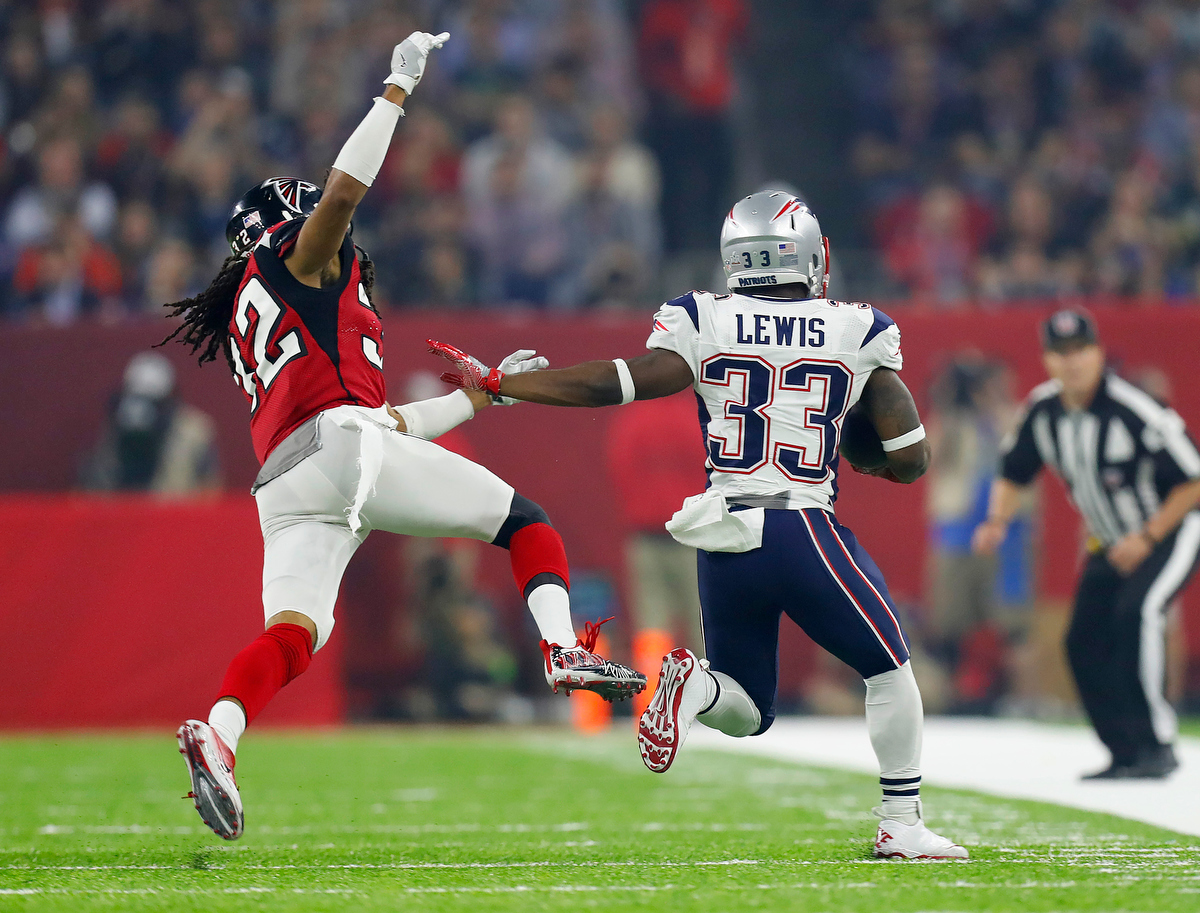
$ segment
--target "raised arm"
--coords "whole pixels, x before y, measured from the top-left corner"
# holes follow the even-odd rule
[[[867,380],[862,396],[867,413],[880,437],[886,443],[901,438],[921,428],[920,417],[911,393],[895,371],[881,367],[875,369]],[[896,481],[910,483],[923,475],[930,463],[930,446],[923,434],[919,440],[887,453],[887,468]]]
[[[374,180],[387,152],[395,126],[403,112],[402,105],[420,80],[430,49],[441,46],[449,36],[447,32],[436,36],[416,31],[393,49],[392,72],[385,81],[385,90],[343,147],[334,164],[318,205],[301,229],[294,247],[285,262],[290,272],[302,283],[320,288],[322,273],[339,252],[357,206]]]

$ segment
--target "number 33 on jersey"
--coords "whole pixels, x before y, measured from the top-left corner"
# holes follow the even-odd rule
[[[741,294],[715,296],[706,292],[693,292],[665,304],[656,314],[647,347],[672,350],[689,362],[694,378],[711,486],[726,496],[790,494],[793,508],[816,507],[831,510],[837,493],[836,462],[842,420],[850,407],[856,403],[871,372],[878,367],[901,370],[900,332],[891,318],[867,304],[824,299],[784,300]]]
[[[236,380],[248,397],[252,409],[251,428],[256,455],[263,462],[275,446],[312,415],[337,405],[355,404],[374,409],[385,402],[381,324],[364,291],[354,246],[348,236],[341,247],[341,278],[328,287],[314,288],[299,282],[288,270],[283,258],[290,252],[304,219],[294,219],[267,231],[253,250],[237,295],[230,327],[232,358]]]

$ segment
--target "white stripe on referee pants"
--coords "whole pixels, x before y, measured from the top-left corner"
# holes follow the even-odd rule
[[[1177,721],[1175,713],[1164,695],[1165,668],[1165,606],[1181,585],[1195,562],[1200,548],[1200,513],[1190,512],[1180,526],[1172,552],[1162,570],[1148,590],[1142,605],[1139,653],[1139,678],[1151,715],[1151,720],[1156,737],[1161,744],[1173,743],[1177,734]]]

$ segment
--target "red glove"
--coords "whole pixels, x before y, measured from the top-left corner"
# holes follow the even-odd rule
[[[886,465],[882,467],[874,469],[869,469],[857,466],[847,460],[847,463],[854,472],[866,475],[882,478],[889,481],[903,484],[901,480],[895,475],[890,466]]]
[[[499,386],[505,374],[497,369],[490,369],[477,359],[455,347],[432,339],[426,339],[430,352],[448,360],[455,366],[458,372],[447,372],[440,375],[443,381],[459,388],[485,391],[494,397],[500,397]]]

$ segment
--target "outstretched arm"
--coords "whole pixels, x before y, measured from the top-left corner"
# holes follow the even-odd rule
[[[886,442],[899,438],[919,428],[921,424],[917,408],[909,390],[894,370],[880,367],[874,370],[867,381],[862,396],[868,414],[881,439]],[[887,468],[898,482],[909,483],[923,475],[929,465],[930,451],[928,440],[923,437],[914,443],[887,453]]]
[[[430,352],[450,361],[458,370],[442,374],[442,380],[467,389],[484,390],[501,401],[522,400],[552,405],[593,407],[619,404],[635,399],[652,399],[676,393],[693,385],[692,373],[685,360],[674,352],[659,349],[630,360],[593,361],[558,370],[538,370],[521,373],[506,371],[503,362],[500,368],[491,369],[466,353],[450,345],[429,339]],[[624,381],[618,363],[626,367]]]
[[[622,386],[616,364],[612,361],[590,361],[563,369],[504,375],[499,387],[501,394],[517,399],[551,405],[596,407],[620,404],[623,400]],[[691,370],[686,361],[674,352],[656,348],[647,354],[626,361],[635,391],[635,400],[652,399],[670,395],[690,387],[694,383]]]
[[[304,284],[319,288],[323,271],[340,249],[356,208],[375,179],[389,145],[404,102],[421,78],[430,49],[441,46],[449,36],[447,32],[436,36],[421,32],[415,32],[394,48],[391,74],[385,81],[385,90],[343,147],[336,160],[317,207],[301,229],[295,245],[286,262],[289,271]]]

